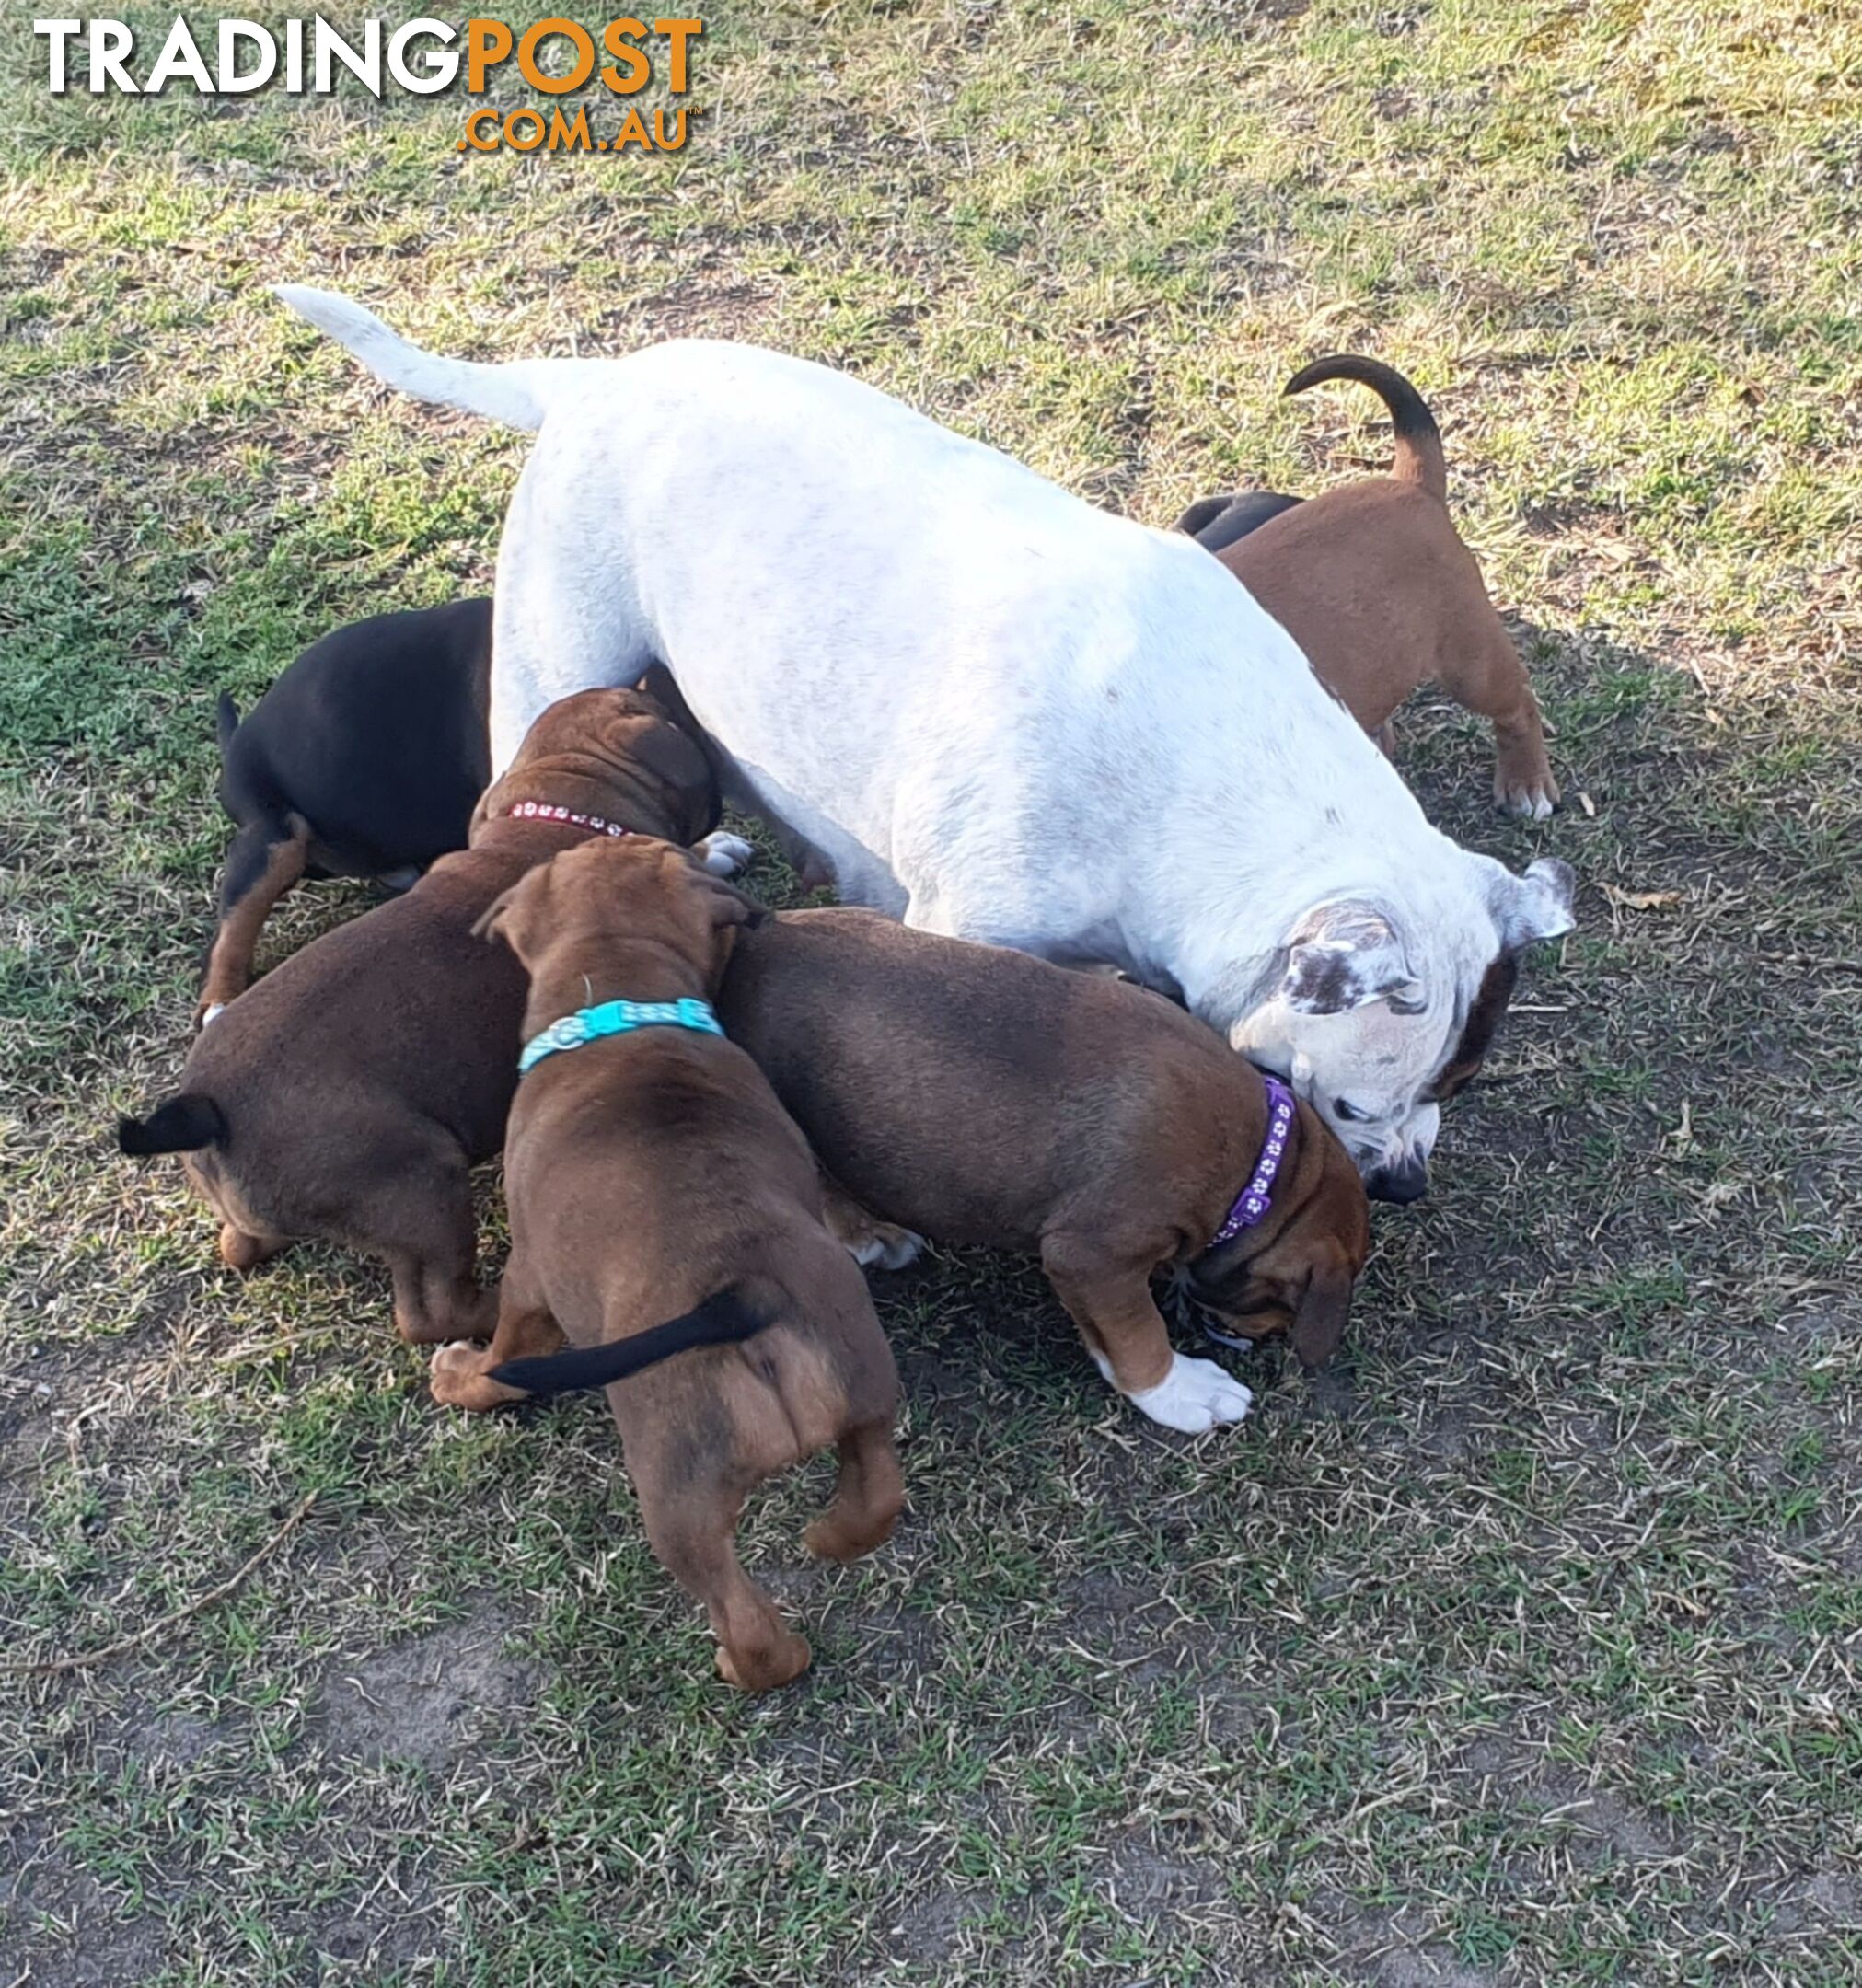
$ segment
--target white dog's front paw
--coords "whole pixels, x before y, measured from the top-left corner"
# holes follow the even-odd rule
[[[714,876],[730,877],[737,874],[748,867],[754,855],[754,847],[748,840],[734,834],[719,831],[705,838],[696,847],[704,869]]]
[[[1154,1388],[1128,1395],[1133,1405],[1157,1423],[1183,1433],[1200,1434],[1214,1427],[1240,1422],[1248,1415],[1254,1401],[1253,1393],[1216,1363],[1175,1354],[1167,1378]]]

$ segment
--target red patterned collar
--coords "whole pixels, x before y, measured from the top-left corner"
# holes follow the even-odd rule
[[[578,826],[612,838],[626,837],[633,831],[596,815],[574,812],[561,805],[526,800],[519,802],[503,811],[499,818],[543,820]]]

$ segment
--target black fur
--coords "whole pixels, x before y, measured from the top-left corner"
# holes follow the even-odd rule
[[[121,1153],[136,1157],[191,1150],[226,1142],[227,1128],[224,1115],[210,1097],[184,1092],[162,1104],[144,1121],[121,1117],[118,1125],[118,1144]]]
[[[702,1301],[690,1312],[642,1333],[596,1347],[506,1362],[490,1371],[491,1380],[539,1395],[607,1385],[689,1349],[736,1343],[753,1337],[775,1322],[769,1312],[750,1308],[734,1287],[728,1287]]]
[[[480,596],[434,608],[376,617],[338,629],[310,646],[286,668],[241,722],[231,697],[222,694],[216,713],[222,760],[221,803],[240,827],[222,898],[225,907],[238,901],[233,870],[251,887],[272,845],[293,838],[294,817],[309,827],[312,874],[372,876],[427,865],[441,855],[465,847],[470,815],[490,778],[488,709],[492,602]]]

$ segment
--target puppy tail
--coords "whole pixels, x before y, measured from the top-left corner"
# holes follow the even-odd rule
[[[236,703],[229,692],[221,691],[216,707],[216,730],[218,748],[223,759],[227,751],[239,723],[239,713]]]
[[[748,1303],[739,1287],[732,1286],[710,1296],[688,1312],[643,1332],[596,1347],[503,1363],[489,1372],[491,1380],[539,1395],[607,1385],[685,1351],[702,1347],[728,1345],[748,1339],[775,1323],[774,1308]]]
[[[119,1150],[124,1155],[137,1157],[196,1150],[226,1142],[227,1124],[218,1105],[202,1094],[183,1092],[161,1104],[146,1120],[120,1119],[117,1132]]]
[[[488,364],[445,358],[427,353],[396,334],[374,314],[344,296],[317,288],[284,283],[273,286],[273,293],[289,306],[348,349],[387,384],[421,399],[445,404],[519,428],[533,431],[540,427],[547,412],[546,378],[564,363],[549,361]]]
[[[1447,492],[1445,461],[1439,428],[1426,402],[1410,382],[1395,369],[1370,358],[1344,354],[1323,357],[1298,371],[1283,388],[1283,396],[1296,395],[1324,382],[1342,378],[1370,387],[1384,402],[1392,418],[1394,445],[1392,476],[1395,480],[1416,484],[1445,504]]]

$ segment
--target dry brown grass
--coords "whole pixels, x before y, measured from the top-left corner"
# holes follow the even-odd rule
[[[1857,509],[1862,501],[1856,20],[1724,5],[1138,7],[904,2],[715,18],[700,72],[712,122],[677,162],[457,160],[457,109],[50,103],[13,42],[0,205],[0,1603],[10,1657],[101,1645],[212,1588],[315,1489],[311,1520],[233,1596],[138,1656],[0,1699],[0,1981],[294,1982],[1853,1982],[1862,1962],[1857,1496]],[[819,1477],[765,1500],[748,1550],[810,1626],[818,1669],[802,1689],[748,1705],[712,1687],[701,1628],[646,1555],[597,1404],[469,1427],[432,1408],[370,1267],[309,1250],[242,1287],[210,1267],[210,1228],[170,1173],[116,1162],[105,1129],[176,1068],[223,829],[212,806],[212,693],[249,694],[332,621],[481,584],[522,441],[383,396],[261,295],[280,277],[341,283],[435,344],[485,353],[622,348],[678,330],[744,334],[838,362],[1143,517],[1242,481],[1305,490],[1384,457],[1370,410],[1344,396],[1280,407],[1278,381],[1315,350],[1370,349],[1413,372],[1445,420],[1458,518],[1529,639],[1571,806],[1543,832],[1486,817],[1482,741],[1437,706],[1404,719],[1403,760],[1438,820],[1510,861],[1552,849],[1584,876],[1583,930],[1535,968],[1487,1079],[1453,1112],[1433,1202],[1387,1219],[1342,1370],[1310,1387],[1268,1356],[1245,1363],[1263,1404],[1244,1430],[1185,1445],[1111,1404],[1024,1266],[944,1256],[883,1289],[907,1380],[911,1512],[894,1548],[850,1573],[809,1567],[797,1538]],[[363,901],[305,892],[272,933],[282,950]]]

